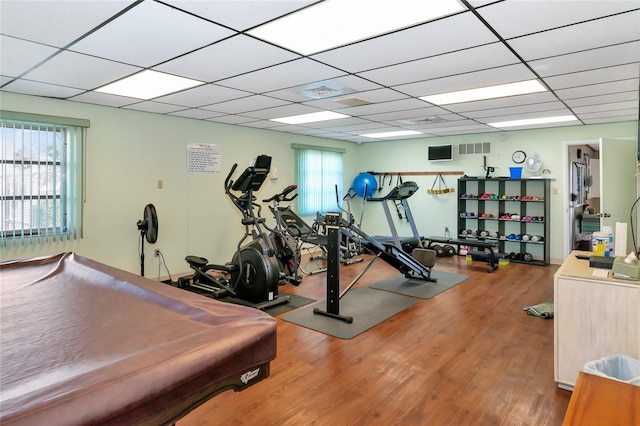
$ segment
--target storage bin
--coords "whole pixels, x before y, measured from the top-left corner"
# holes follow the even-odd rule
[[[584,372],[612,379],[634,385],[640,386],[640,360],[624,355],[614,355],[585,363]]]

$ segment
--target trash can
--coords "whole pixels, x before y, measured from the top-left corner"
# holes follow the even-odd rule
[[[584,372],[612,379],[634,385],[640,386],[640,360],[624,355],[614,355],[585,363]]]

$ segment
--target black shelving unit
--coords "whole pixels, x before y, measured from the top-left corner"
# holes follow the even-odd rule
[[[518,262],[536,265],[549,265],[549,223],[550,180],[541,178],[518,179],[504,178],[481,179],[475,178],[459,178],[458,183],[458,220],[457,233],[459,239],[469,238],[498,242],[498,252],[506,254],[512,262]]]

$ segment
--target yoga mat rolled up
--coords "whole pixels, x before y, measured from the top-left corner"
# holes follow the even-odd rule
[[[627,223],[616,222],[615,229],[615,239],[614,246],[615,244],[614,256],[627,256],[626,247],[627,249]]]

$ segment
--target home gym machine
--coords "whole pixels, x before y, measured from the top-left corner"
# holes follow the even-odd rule
[[[383,260],[404,274],[405,278],[425,281],[436,282],[436,279],[431,277],[431,268],[435,265],[436,251],[420,247],[416,247],[409,253],[401,247],[389,242],[382,242],[367,234],[359,227],[354,222],[350,209],[346,210],[340,206],[337,206],[347,215],[348,219],[343,218],[340,214],[340,232],[345,234],[354,240],[359,239],[362,243],[362,248],[367,251],[376,256],[356,280],[357,281],[372,265],[379,258]],[[336,221],[332,217],[330,222]],[[349,199],[345,198],[348,203]]]
[[[366,202],[378,202],[382,205],[391,234],[391,243],[399,249],[411,254],[414,248],[422,247],[422,239],[417,230],[415,222],[408,203],[407,199],[417,192],[418,186],[416,182],[410,181],[400,183],[396,186],[385,196],[376,198],[372,197],[366,198]],[[389,203],[394,203],[398,217],[402,220],[404,211],[404,217],[410,226],[412,233],[412,237],[400,239],[389,207]],[[375,237],[379,240],[385,242],[385,238]],[[402,207],[402,212],[399,208]],[[387,238],[386,242],[389,242]]]
[[[329,212],[324,217],[327,230],[327,267],[326,310],[323,310],[318,307],[313,308],[313,313],[344,321],[348,323],[353,323],[353,317],[340,314],[340,299],[351,287],[355,281],[342,293],[340,293],[339,247],[340,243],[340,230],[342,222],[341,213]]]
[[[239,242],[231,262],[224,264],[209,264],[206,258],[195,256],[187,256],[186,261],[195,273],[178,279],[178,287],[210,296],[214,298],[229,298],[230,301],[262,309],[290,301],[290,296],[278,297],[278,287],[285,278],[282,272],[272,243],[263,230],[265,219],[259,216],[260,205],[255,202],[254,192],[260,189],[270,170],[271,157],[261,154],[240,176],[235,182],[231,179],[238,165],[233,165],[224,182],[225,193],[242,213],[242,224],[245,228],[245,234]],[[247,238],[253,239],[243,246]],[[258,208],[258,216],[254,213]]]
[[[436,283],[437,279],[431,277],[431,268],[435,265],[436,252],[430,249],[414,248],[411,254],[391,243],[383,243],[368,235],[355,225],[350,209],[346,210],[339,206],[341,213],[331,212],[324,215],[324,224],[328,231],[328,256],[326,309],[314,308],[313,313],[352,323],[353,317],[340,314],[340,300],[374,264],[378,259],[382,259],[405,275],[404,278]],[[359,238],[363,240],[363,248],[376,256],[344,290],[340,292],[340,272],[338,266],[338,259],[339,235],[345,233],[352,238]],[[342,218],[342,213],[346,214],[348,219]]]

